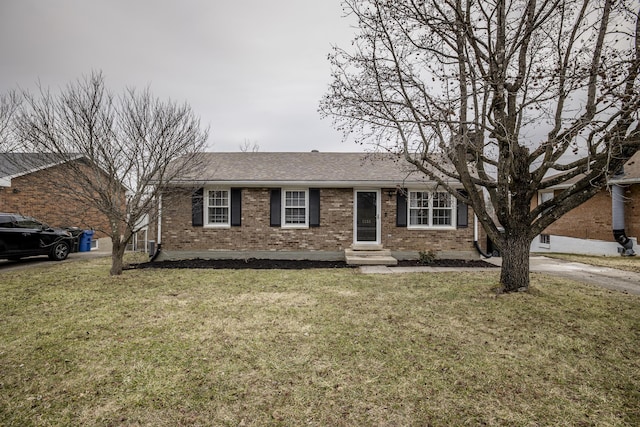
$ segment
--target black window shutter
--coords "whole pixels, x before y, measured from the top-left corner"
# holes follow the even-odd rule
[[[309,191],[309,227],[320,227],[320,189],[315,188],[311,188]]]
[[[270,226],[275,227],[281,226],[281,189],[271,189],[270,194]]]
[[[465,203],[457,199],[457,228],[464,228],[468,227],[468,205]],[[469,194],[464,190],[457,190],[463,196],[465,197]]]
[[[231,198],[231,226],[241,226],[241,207],[242,203],[241,200],[242,190],[239,188],[232,188],[230,196]]]
[[[203,198],[204,190],[203,188],[199,188],[192,193],[192,226],[197,227],[203,227]]]
[[[407,227],[407,192],[403,190],[396,193],[397,202],[396,217],[396,227]]]

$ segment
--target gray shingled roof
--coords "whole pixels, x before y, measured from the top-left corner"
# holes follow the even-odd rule
[[[10,179],[63,163],[69,160],[67,156],[63,157],[59,155],[47,153],[0,153],[0,178]],[[77,158],[79,155],[72,155],[72,158]]]
[[[48,153],[0,153],[0,187],[10,187],[12,179],[61,164],[67,161],[82,157],[76,154],[65,155],[65,156]]]
[[[290,184],[346,187],[356,185],[363,186],[368,184],[373,186],[388,185],[392,186],[411,184],[434,184],[422,174],[413,170],[407,162],[397,156],[389,154],[301,152],[257,152],[215,153],[202,153],[203,166],[175,183],[222,184],[267,185]]]
[[[640,183],[640,151],[638,151],[626,162],[623,168],[623,172],[622,176],[617,176],[609,182],[616,184],[631,184]]]
[[[623,165],[623,172],[621,175],[617,175],[608,181],[609,184],[636,184],[640,183],[640,151],[638,151]],[[585,175],[581,174],[562,183],[549,188],[550,189],[560,189],[567,188],[582,179]],[[548,176],[546,179],[550,179],[559,175],[557,174]]]

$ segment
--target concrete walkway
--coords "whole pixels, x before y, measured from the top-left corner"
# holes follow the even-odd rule
[[[636,295],[640,295],[640,274],[616,269],[585,264],[540,256],[531,256],[530,261],[530,271],[574,280],[580,282],[599,286],[609,289]],[[416,272],[445,272],[468,271],[472,272],[483,271],[496,271],[495,269],[431,267],[397,267],[375,266],[361,266],[360,271],[365,274],[386,274]],[[497,266],[501,265],[502,258],[492,258],[484,260]]]

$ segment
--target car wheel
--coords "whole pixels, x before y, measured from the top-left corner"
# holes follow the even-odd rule
[[[66,242],[61,241],[54,244],[49,255],[50,260],[61,261],[66,259],[70,251],[69,246]]]

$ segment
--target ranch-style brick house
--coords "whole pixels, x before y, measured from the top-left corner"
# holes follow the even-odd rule
[[[397,259],[417,258],[420,252],[434,251],[438,257],[476,259],[480,256],[474,247],[474,241],[478,241],[478,228],[471,209],[418,172],[412,172],[403,160],[390,154],[343,153],[313,152],[270,153],[266,152],[202,153],[204,166],[174,182],[160,197],[157,227],[158,259],[203,258],[258,258],[346,260],[351,263],[395,263]]]

